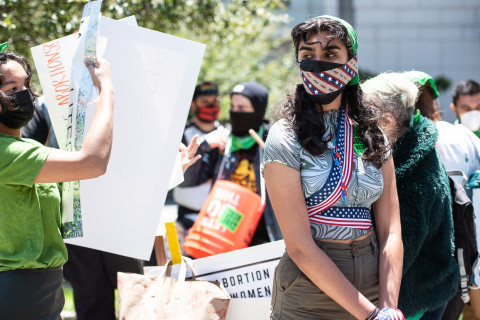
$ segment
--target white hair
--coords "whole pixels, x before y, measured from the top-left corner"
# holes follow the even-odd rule
[[[361,85],[364,95],[365,103],[372,104],[384,114],[391,114],[395,120],[399,129],[409,127],[411,117],[415,107],[415,103],[419,93],[417,86],[401,73],[383,73],[366,81]]]

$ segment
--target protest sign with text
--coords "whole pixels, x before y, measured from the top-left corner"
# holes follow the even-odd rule
[[[204,52],[205,45],[107,18],[101,17],[98,24],[97,40],[100,45],[96,53],[110,62],[115,92],[114,137],[112,151],[107,173],[100,178],[81,181],[81,210],[84,237],[65,240],[69,243],[141,259],[149,259],[157,226],[166,196],[172,171]],[[46,57],[44,44],[34,48],[32,51],[56,135],[61,138],[67,135],[69,114],[65,107],[60,81],[66,82],[79,66],[72,65],[73,51],[70,46],[74,35],[49,42],[51,54],[55,49],[59,54],[55,57],[63,64],[53,68],[52,57]],[[94,105],[86,107],[85,118],[85,136],[88,131],[95,109]],[[59,138],[59,146],[69,143]],[[59,74],[64,66],[65,76]],[[69,75],[68,68],[73,68]]]

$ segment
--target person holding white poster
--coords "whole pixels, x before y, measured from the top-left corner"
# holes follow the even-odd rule
[[[24,58],[12,52],[0,52],[0,225],[0,316],[5,319],[59,319],[64,303],[62,287],[63,278],[61,267],[67,260],[67,251],[61,235],[60,195],[59,182],[96,178],[105,173],[109,160],[112,143],[114,94],[109,62],[99,58],[96,67],[87,63],[93,82],[99,90],[99,97],[96,107],[94,119],[81,150],[77,152],[69,152],[46,147],[30,139],[22,139],[21,128],[26,125],[33,116],[36,103],[35,93],[31,84],[32,71],[29,62]]]
[[[142,273],[141,262],[137,259],[103,251],[69,244],[67,244],[68,260],[63,266],[64,278],[72,285],[76,316],[78,320],[86,319],[93,320],[97,319],[102,320],[116,319],[115,312],[115,289],[117,289],[117,272]],[[51,147],[58,146],[51,124],[50,118],[43,100],[41,96],[37,100],[41,108],[36,110],[33,119],[22,130],[22,137],[32,139]],[[180,153],[178,157],[179,161],[175,163],[174,171],[183,172],[199,159],[200,155],[195,156],[198,145],[197,141],[198,135],[194,135],[190,144],[186,147],[181,143],[179,149]],[[172,176],[170,183],[174,184],[181,182]]]
[[[271,319],[368,319],[403,319],[402,313],[397,308],[402,271],[403,251],[399,210],[393,162],[386,139],[379,126],[381,115],[371,106],[364,104],[358,78],[357,53],[358,44],[355,30],[344,20],[330,16],[320,16],[301,23],[294,27],[291,33],[302,83],[295,87],[278,113],[279,120],[272,126],[266,141],[263,171],[268,192],[286,244],[286,251],[275,270]]]

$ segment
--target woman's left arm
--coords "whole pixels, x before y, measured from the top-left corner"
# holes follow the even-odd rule
[[[393,159],[391,155],[386,163],[381,168],[384,179],[384,188],[381,196],[374,204],[374,208],[377,233],[380,248],[379,257],[379,295],[378,306],[380,309],[388,307],[397,307],[402,274],[403,256],[403,247],[401,230],[400,215]]]

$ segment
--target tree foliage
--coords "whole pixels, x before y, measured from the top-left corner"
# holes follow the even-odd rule
[[[281,94],[286,78],[292,71],[294,63],[287,32],[282,32],[282,27],[287,20],[286,16],[279,13],[282,7],[283,0],[149,0],[103,0],[102,14],[115,20],[134,14],[140,26],[201,42],[207,45],[199,80],[212,80],[218,83],[223,96],[221,117],[225,120],[228,114],[228,93],[236,83],[247,81],[258,81],[270,90],[271,102]],[[84,6],[87,1],[71,0],[0,0],[0,42],[9,41],[9,49],[25,56],[31,60],[31,56],[29,48],[72,33],[78,28]]]

